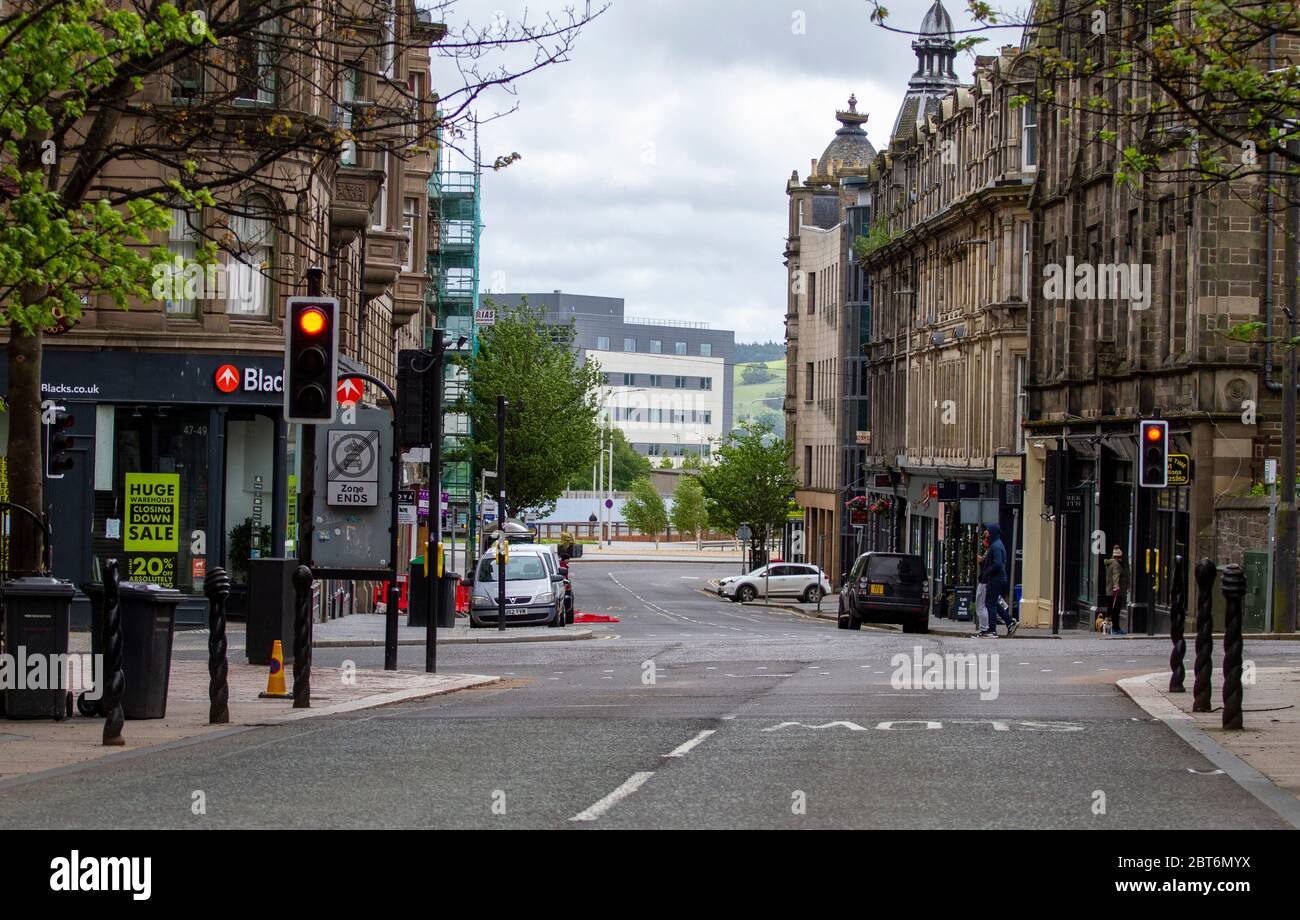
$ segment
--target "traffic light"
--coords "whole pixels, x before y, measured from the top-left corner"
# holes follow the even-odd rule
[[[399,447],[403,450],[431,446],[435,436],[437,398],[435,378],[442,368],[437,355],[432,350],[399,350],[396,382],[397,416]]]
[[[289,299],[286,318],[285,370],[284,375],[285,418],[287,422],[311,424],[334,421],[336,414],[336,392],[338,373],[338,301],[332,298],[294,297]]]
[[[69,452],[73,447],[73,438],[68,432],[76,421],[72,415],[60,409],[55,409],[46,430],[45,472],[47,478],[59,479],[73,468],[73,459]]]
[[[1139,431],[1138,462],[1139,486],[1149,488],[1165,488],[1168,484],[1168,421],[1145,420],[1140,422]]]

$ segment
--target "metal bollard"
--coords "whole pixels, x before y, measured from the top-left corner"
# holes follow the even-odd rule
[[[1217,575],[1217,568],[1212,560],[1204,558],[1197,564],[1196,577],[1198,587],[1194,673],[1194,695],[1193,712],[1211,712],[1212,651],[1213,647],[1212,592]]]
[[[1175,557],[1174,576],[1170,609],[1171,623],[1171,639],[1173,646],[1170,658],[1171,675],[1169,688],[1170,692],[1184,693],[1185,668],[1184,663],[1186,648],[1184,633],[1187,608],[1186,599],[1185,558],[1180,555]]]
[[[205,580],[205,593],[210,603],[209,626],[208,659],[210,709],[209,724],[227,724],[230,720],[229,708],[228,669],[225,608],[231,585],[231,579],[225,570],[218,567],[210,571]]]
[[[1231,564],[1225,567],[1221,588],[1225,602],[1225,626],[1223,672],[1223,702],[1222,725],[1225,730],[1239,730],[1243,729],[1242,706],[1242,661],[1243,651],[1242,628],[1242,613],[1243,599],[1246,592],[1246,583],[1242,566]]]
[[[310,681],[312,634],[311,589],[314,579],[311,569],[306,566],[299,566],[293,577],[295,589],[295,633],[293,673],[293,708],[310,708]]]
[[[103,626],[104,672],[102,676],[103,694],[100,704],[100,710],[106,717],[101,744],[107,746],[125,746],[125,740],[122,736],[124,717],[122,702],[125,681],[122,668],[123,652],[119,587],[120,577],[117,560],[111,558],[105,565],[103,611]]]

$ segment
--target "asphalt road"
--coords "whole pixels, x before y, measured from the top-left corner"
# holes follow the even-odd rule
[[[500,675],[500,685],[382,710],[248,731],[216,740],[113,760],[78,772],[0,790],[0,827],[369,827],[1202,828],[1283,828],[1281,820],[1119,692],[1115,680],[1167,666],[1167,641],[984,640],[836,630],[834,624],[789,613],[731,605],[701,591],[718,571],[706,565],[580,562],[574,568],[580,610],[620,616],[597,640],[571,643],[448,646],[440,649],[440,671]],[[976,653],[981,686],[940,689],[902,686],[893,658]],[[317,663],[381,667],[382,649],[317,650]],[[1300,660],[1300,649],[1289,642],[1248,644],[1260,666]],[[422,649],[402,648],[401,667],[422,667]],[[196,792],[204,793],[206,815],[191,813]]]

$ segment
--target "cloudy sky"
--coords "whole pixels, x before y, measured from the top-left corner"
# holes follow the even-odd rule
[[[716,328],[734,329],[739,342],[783,338],[785,280],[782,257],[786,224],[785,183],[795,168],[803,179],[839,127],[833,115],[856,93],[873,145],[883,147],[915,61],[909,38],[872,26],[865,0],[613,0],[612,7],[580,35],[569,61],[524,78],[512,96],[498,91],[479,100],[482,116],[518,105],[518,110],[481,128],[480,140],[485,161],[517,151],[523,158],[503,171],[486,173],[482,190],[485,228],[481,263],[484,290],[503,292],[561,291],[625,298],[629,316],[709,321]],[[567,0],[460,0],[444,17],[452,26],[469,21],[485,26],[502,14],[513,18],[561,9]],[[891,0],[890,24],[915,30],[933,0]],[[961,28],[964,1],[950,0],[945,4]],[[968,80],[974,59],[965,54],[957,71]],[[986,48],[1015,39],[1004,34],[987,42]]]

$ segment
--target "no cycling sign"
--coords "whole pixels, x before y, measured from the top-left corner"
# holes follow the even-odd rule
[[[379,430],[332,430],[328,432],[327,469],[327,502],[328,506],[359,507],[374,507],[378,505],[378,492],[380,449]]]

